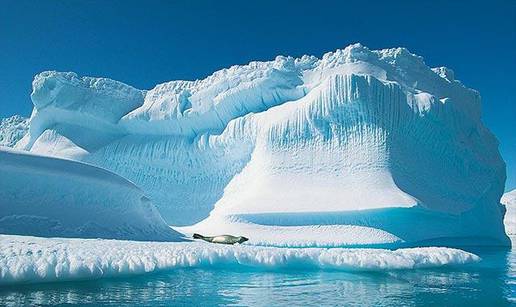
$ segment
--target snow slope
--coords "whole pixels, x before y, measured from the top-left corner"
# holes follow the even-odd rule
[[[124,178],[99,168],[81,163],[20,152],[0,146],[0,233],[5,234],[91,238],[102,238],[169,241],[180,240],[180,235],[168,227],[156,209],[139,188]]]
[[[241,246],[228,246],[205,243],[168,243],[75,239],[47,239],[31,237],[0,235],[0,285],[23,283],[95,279],[118,276],[140,274],[187,267],[214,267],[235,268],[239,270],[248,268],[272,270],[283,269],[315,269],[357,271],[378,271],[423,268],[458,265],[479,261],[479,257],[461,250],[446,248],[421,248],[392,250],[374,249],[319,249],[315,248],[301,249],[293,249]]]
[[[502,204],[505,205],[506,210],[504,222],[507,234],[510,236],[516,237],[516,189],[506,193],[502,196],[501,201]]]
[[[414,244],[436,240],[450,244],[510,244],[503,227],[503,209],[499,204],[505,180],[505,166],[499,154],[497,141],[480,120],[480,94],[456,81],[453,71],[444,67],[431,69],[417,56],[402,48],[372,51],[358,43],[325,55],[320,59],[309,55],[297,59],[280,56],[269,62],[254,62],[221,70],[203,80],[167,82],[147,91],[139,90],[112,80],[77,76],[73,73],[45,72],[34,77],[32,99],[35,106],[28,135],[18,143],[17,147],[39,153],[84,161],[110,170],[134,182],[146,192],[169,224],[187,226],[180,231],[201,231],[214,234],[229,231],[239,234],[260,234],[260,244],[276,245],[323,244],[338,242],[348,245],[383,245]]]
[[[14,147],[15,144],[27,133],[29,126],[29,122],[28,118],[25,118],[18,115],[13,116],[8,118],[4,118],[0,120],[0,146]]]

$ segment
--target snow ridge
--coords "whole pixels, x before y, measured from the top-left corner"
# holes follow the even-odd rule
[[[0,147],[0,233],[7,234],[34,235],[46,237],[58,236],[63,237],[100,238],[167,241],[179,241],[181,236],[167,226],[151,202],[137,186],[125,179],[104,169],[73,161],[41,156]]]

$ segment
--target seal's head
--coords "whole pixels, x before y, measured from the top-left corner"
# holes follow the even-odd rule
[[[249,240],[248,238],[242,236],[238,236],[240,237],[236,237],[238,238],[237,243],[238,243],[240,244]]]

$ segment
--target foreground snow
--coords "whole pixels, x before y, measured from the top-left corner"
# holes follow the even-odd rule
[[[443,245],[456,247],[507,244],[503,241],[495,242],[487,234],[474,236],[467,227],[478,220],[478,212],[473,211],[458,215],[446,215],[417,206],[412,208],[393,208],[332,212],[266,213],[250,214],[239,214],[224,216],[213,214],[207,219],[192,226],[172,227],[179,232],[191,235],[196,232],[208,235],[216,235],[220,233],[235,233],[251,238],[247,244],[263,246],[292,247],[382,247],[396,248],[411,246],[428,246]],[[502,227],[493,230],[503,231]]]
[[[180,241],[180,235],[169,228],[156,209],[139,188],[127,180],[106,170],[78,162],[35,155],[25,152],[21,152],[0,146],[0,233],[6,234],[69,237],[167,241]]]
[[[373,271],[424,268],[463,264],[479,261],[479,257],[461,250],[446,248],[418,248],[394,250],[372,249],[350,249],[334,248],[330,249],[310,248],[282,248],[247,246],[245,245],[229,246],[195,242],[185,243],[160,243],[108,240],[43,238],[5,235],[0,235],[0,284],[93,279],[155,272],[177,268],[196,267],[250,268],[272,270],[293,268],[298,269],[320,269],[362,271]]]
[[[405,242],[398,237],[386,231],[372,227],[368,227],[351,225],[316,225],[292,226],[263,225],[252,223],[239,222],[234,220],[227,221],[215,219],[211,219],[193,226],[181,227],[173,227],[177,231],[191,236],[196,232],[211,236],[223,233],[237,233],[248,238],[247,245],[283,247],[340,247],[397,246],[401,245]],[[283,224],[280,220],[277,224]]]

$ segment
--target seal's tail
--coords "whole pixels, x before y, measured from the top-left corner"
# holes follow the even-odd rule
[[[199,234],[195,233],[194,233],[193,236],[194,239],[202,239],[205,237]]]

